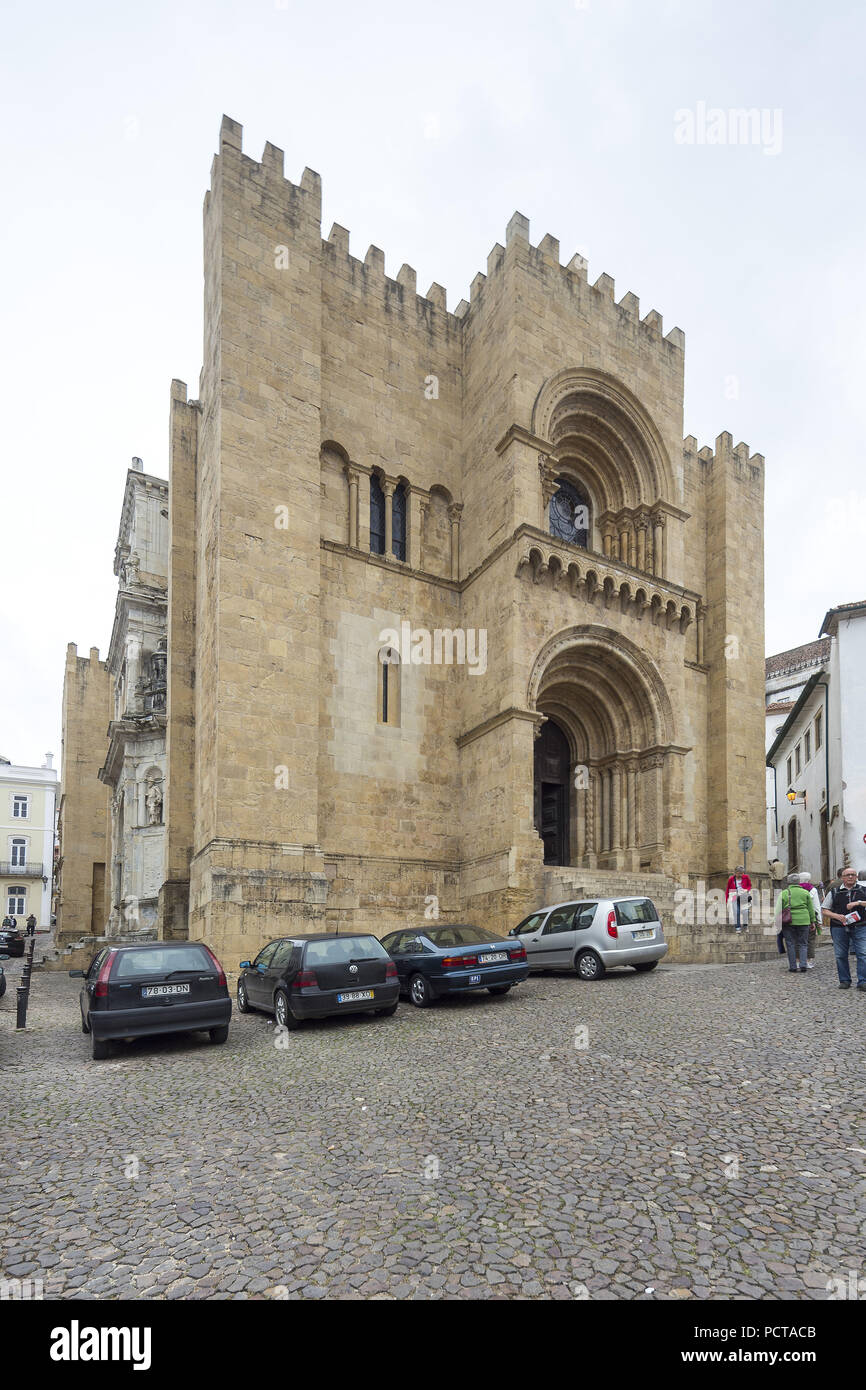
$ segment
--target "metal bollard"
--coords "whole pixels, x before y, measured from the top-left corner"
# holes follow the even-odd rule
[[[17,1002],[16,1031],[20,1031],[26,1029],[27,995],[26,987],[20,986],[17,989]]]

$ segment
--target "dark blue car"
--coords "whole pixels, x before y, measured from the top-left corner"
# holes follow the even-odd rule
[[[412,1003],[418,1007],[427,1007],[439,996],[486,989],[493,995],[506,995],[513,985],[526,979],[529,971],[525,949],[518,941],[502,939],[476,926],[465,924],[449,924],[401,931],[387,935],[381,942],[396,964],[401,993],[407,993]]]

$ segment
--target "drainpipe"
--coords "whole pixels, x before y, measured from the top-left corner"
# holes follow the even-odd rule
[[[827,823],[828,865],[832,878],[835,873],[835,867],[829,864],[829,835],[830,813],[829,788],[829,723],[828,700],[828,684],[825,680],[816,683],[822,685],[825,693],[824,706],[824,736],[825,758],[825,815]]]

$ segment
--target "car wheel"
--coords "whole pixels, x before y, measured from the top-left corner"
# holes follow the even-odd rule
[[[388,1017],[393,1016],[396,1012],[399,1004],[395,1002],[393,1005],[373,1011],[377,1016]]]
[[[419,1008],[428,1007],[433,1001],[433,994],[428,981],[422,974],[416,973],[411,978],[409,984],[409,996],[412,1004]]]
[[[512,985],[501,985],[492,987],[488,987],[488,992],[492,995],[498,996],[505,995],[510,991]]]
[[[637,964],[634,967],[637,972],[647,972],[655,969],[658,963],[656,960],[652,962]]]
[[[237,989],[237,1003],[238,1011],[243,1014],[247,1013],[251,1011],[251,1006],[249,1005],[247,991],[243,981],[239,981]]]
[[[221,1025],[223,1026],[214,1027],[208,1030],[211,1043],[217,1044],[221,1044],[227,1041],[229,1033],[229,1025]]]
[[[300,1027],[300,1021],[295,1018],[291,1011],[287,994],[284,990],[277,990],[274,999],[274,1009],[277,1025],[288,1030],[294,1030]]]
[[[605,967],[599,956],[593,951],[588,949],[578,953],[575,959],[575,970],[581,979],[587,981],[595,981],[601,979],[605,974]]]
[[[100,1039],[93,1037],[91,1045],[92,1057],[95,1060],[105,1060],[110,1054],[110,1044],[108,1040]]]

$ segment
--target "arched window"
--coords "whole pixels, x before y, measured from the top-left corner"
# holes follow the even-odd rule
[[[561,477],[558,481],[558,490],[551,499],[549,509],[549,525],[551,534],[568,542],[585,548],[588,547],[590,531],[590,509],[588,500],[572,482]]]
[[[392,501],[392,550],[395,557],[399,560],[405,562],[406,558],[406,493],[405,486],[401,483],[395,489]]]
[[[385,555],[385,499],[379,478],[374,473],[370,479],[370,553]]]
[[[378,719],[380,723],[392,726],[400,726],[401,684],[401,668],[399,654],[393,647],[381,648],[378,654],[379,669],[378,688]]]

